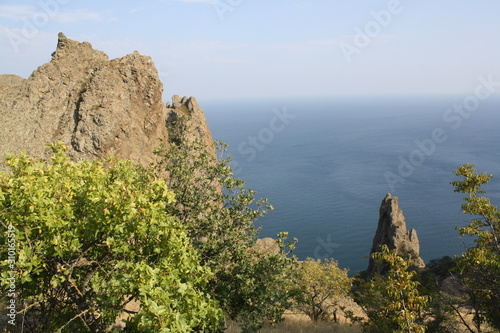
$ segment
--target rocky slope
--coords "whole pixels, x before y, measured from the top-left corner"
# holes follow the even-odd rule
[[[413,266],[415,268],[421,268],[425,267],[425,263],[420,257],[420,247],[416,229],[407,230],[406,222],[403,213],[398,204],[398,198],[388,193],[381,204],[379,215],[378,227],[374,237],[370,254],[379,251],[382,245],[386,245],[391,249],[397,249],[398,254],[406,258],[409,253],[416,260]],[[384,264],[377,264],[374,260],[370,258],[368,269],[370,275],[376,272],[382,272],[384,268]]]
[[[57,49],[52,55],[52,60],[36,69],[27,80],[14,75],[0,75],[0,161],[8,153],[16,153],[27,150],[31,155],[43,157],[46,153],[46,144],[61,140],[68,146],[69,153],[75,160],[86,159],[101,159],[108,156],[115,156],[136,161],[145,165],[154,161],[155,157],[152,152],[160,143],[168,138],[167,120],[181,113],[186,114],[190,120],[189,127],[192,132],[213,147],[212,139],[203,112],[199,107],[194,98],[181,98],[174,95],[172,105],[166,106],[162,103],[163,86],[159,79],[157,70],[151,58],[135,52],[121,58],[110,60],[105,53],[93,49],[91,44],[87,42],[82,43],[68,39],[62,32],[58,37]]]

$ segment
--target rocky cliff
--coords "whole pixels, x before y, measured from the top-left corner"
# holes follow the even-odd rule
[[[381,204],[379,212],[379,218],[377,230],[374,237],[370,254],[375,252],[379,252],[382,245],[386,245],[391,249],[397,249],[397,253],[401,256],[406,258],[411,256],[414,261],[413,268],[421,268],[425,267],[425,263],[420,257],[420,247],[416,229],[407,230],[405,218],[402,211],[399,207],[397,197],[393,197],[391,194],[387,194]],[[372,274],[376,272],[381,272],[385,269],[383,264],[377,264],[374,260],[370,258],[368,269],[368,273]]]
[[[107,156],[115,156],[147,164],[156,160],[152,152],[162,140],[166,142],[169,134],[167,127],[168,120],[180,113],[187,115],[189,120],[189,128],[200,138],[213,147],[212,139],[203,113],[194,98],[173,97],[173,103],[167,107],[162,102],[163,86],[159,79],[157,71],[151,58],[135,52],[121,58],[110,60],[105,53],[93,49],[91,44],[87,42],[82,43],[68,39],[64,34],[59,33],[56,51],[52,55],[52,60],[36,69],[27,80],[14,75],[0,75],[0,161],[8,153],[27,151],[32,155],[43,157],[46,152],[45,144],[61,140],[68,146],[69,153],[75,160],[86,159],[101,159]]]

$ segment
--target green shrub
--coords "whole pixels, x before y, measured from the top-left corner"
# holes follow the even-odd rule
[[[163,180],[128,161],[109,161],[105,167],[99,162],[84,162],[74,163],[69,160],[61,143],[52,147],[54,154],[49,163],[29,158],[25,155],[10,156],[5,163],[11,171],[0,175],[0,215],[2,233],[15,229],[16,245],[15,280],[17,316],[23,318],[25,330],[32,332],[101,332],[111,325],[130,301],[140,301],[140,308],[129,320],[127,326],[137,332],[189,332],[193,330],[211,331],[220,328],[222,313],[218,304],[204,290],[212,276],[210,269],[200,264],[199,256],[192,247],[184,227],[167,209],[175,202],[175,197]],[[10,263],[5,259],[2,264],[2,282],[5,286]],[[2,247],[7,238],[2,236]]]

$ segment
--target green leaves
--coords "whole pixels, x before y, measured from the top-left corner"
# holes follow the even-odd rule
[[[493,176],[485,173],[478,174],[473,165],[467,164],[458,168],[454,173],[464,179],[450,182],[455,187],[454,191],[466,194],[462,207],[463,213],[474,217],[467,226],[457,227],[461,235],[474,236],[476,246],[468,249],[458,260],[458,267],[462,275],[464,284],[471,303],[475,311],[474,324],[479,331],[485,318],[495,328],[500,329],[500,313],[497,306],[500,301],[500,211],[498,207],[492,204],[489,198],[479,195],[487,192],[480,187],[489,183]]]
[[[311,320],[316,321],[333,316],[335,307],[340,299],[347,296],[352,284],[352,279],[348,277],[348,271],[339,268],[337,263],[334,259],[318,260],[308,258],[306,261],[299,263],[297,276],[295,278],[295,283],[293,297],[297,309],[303,312],[311,318]]]
[[[127,321],[127,330],[137,332],[219,332],[225,315],[239,320],[244,332],[256,332],[265,320],[279,321],[288,304],[290,293],[290,272],[294,269],[295,259],[289,256],[296,242],[285,242],[285,234],[278,236],[279,252],[271,253],[254,248],[259,230],[253,222],[272,208],[266,200],[255,200],[255,191],[244,189],[244,182],[234,177],[228,163],[230,159],[216,159],[214,152],[209,151],[206,144],[189,135],[179,116],[178,127],[170,130],[172,136],[167,149],[157,149],[161,163],[145,169],[126,161],[108,160],[105,167],[101,162],[71,162],[62,144],[50,146],[54,155],[49,163],[29,158],[25,155],[10,156],[6,163],[12,172],[0,175],[0,219],[14,225],[23,234],[19,241],[19,292],[23,299],[34,304],[21,313],[36,319],[27,323],[29,331],[99,331],[113,323],[127,306],[138,301],[140,305]],[[225,144],[217,144],[222,153],[225,149]]]
[[[464,177],[464,181],[454,181],[450,183],[455,187],[454,192],[464,193],[468,193],[470,198],[475,197],[479,194],[486,193],[485,191],[480,189],[481,186],[488,183],[493,177],[493,175],[489,175],[485,173],[481,174],[476,174],[475,164],[465,164],[454,171],[455,175]]]
[[[216,301],[202,291],[212,275],[208,267],[202,267],[197,253],[191,246],[184,227],[168,210],[175,202],[175,196],[163,180],[144,169],[126,161],[109,160],[105,169],[101,162],[71,162],[66,155],[63,144],[51,146],[54,154],[49,163],[28,158],[26,155],[10,156],[6,163],[12,172],[0,175],[0,220],[18,229],[16,290],[19,294],[19,304],[34,304],[21,313],[31,318],[26,324],[31,332],[44,331],[95,331],[103,330],[115,321],[129,301],[139,302],[141,306],[129,324],[142,332],[155,332],[168,331],[189,332],[198,327],[216,330],[221,325],[222,313]],[[70,320],[82,313],[81,320]],[[2,270],[6,270],[7,260],[2,263]],[[42,311],[43,317],[37,316]]]
[[[376,275],[372,277],[370,281],[363,285],[358,292],[359,302],[363,306],[368,317],[368,321],[364,323],[364,327],[367,332],[375,331],[378,332],[409,332],[416,333],[425,332],[425,325],[426,311],[429,305],[430,297],[420,295],[418,290],[419,282],[412,280],[417,272],[408,270],[412,263],[397,255],[397,250],[389,250],[387,246],[383,245],[380,252],[376,252],[372,254],[373,259],[382,260],[390,267],[386,275]]]
[[[177,115],[176,119],[169,129],[171,135],[168,149],[159,149],[155,152],[161,157],[161,163],[155,168],[158,175],[167,174],[169,188],[176,192],[176,202],[168,206],[168,210],[178,217],[185,226],[191,242],[200,255],[203,264],[209,266],[214,274],[205,290],[218,300],[226,315],[238,321],[244,332],[256,332],[266,319],[273,321],[280,320],[287,304],[288,292],[284,276],[292,269],[294,260],[287,255],[293,246],[293,241],[287,249],[281,240],[282,249],[277,253],[260,253],[253,248],[258,236],[258,230],[253,223],[273,207],[265,200],[255,200],[255,191],[244,189],[245,184],[241,179],[235,178],[229,165],[230,157],[224,158],[227,145],[216,141],[216,151],[211,151],[205,142],[200,141],[196,135],[186,135],[186,128],[192,126],[189,116]]]

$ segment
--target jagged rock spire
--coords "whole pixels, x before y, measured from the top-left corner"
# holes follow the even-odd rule
[[[416,229],[407,230],[405,218],[402,211],[399,207],[397,197],[393,197],[391,194],[387,194],[381,204],[380,213],[377,230],[374,237],[370,254],[375,252],[379,252],[382,245],[386,245],[391,249],[397,249],[397,253],[404,258],[411,256],[414,261],[413,268],[421,268],[425,267],[425,263],[420,257],[420,247]],[[384,264],[378,265],[370,256],[368,271],[370,275],[376,272],[382,272],[384,269]]]

